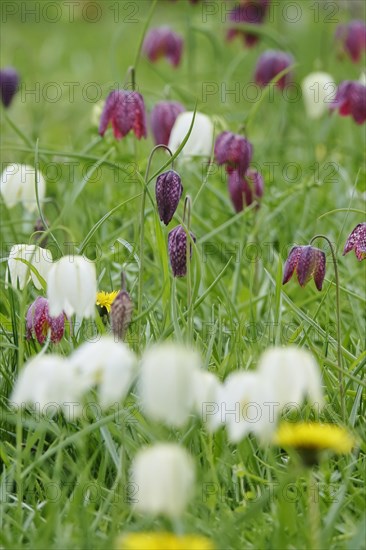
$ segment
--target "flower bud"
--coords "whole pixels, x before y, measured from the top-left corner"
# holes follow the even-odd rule
[[[5,107],[9,107],[18,88],[19,80],[19,76],[16,70],[11,67],[0,70],[0,93],[2,102]]]
[[[186,275],[187,269],[187,236],[183,227],[180,225],[171,230],[168,236],[168,246],[170,261],[174,277],[182,277]],[[196,239],[193,233],[190,233],[192,239],[195,243]],[[192,255],[192,246],[190,242],[189,246],[190,250],[190,258]]]
[[[111,308],[111,312],[110,316],[113,335],[120,340],[124,339],[126,333],[131,320],[133,308],[133,304],[129,294],[125,290],[121,290],[116,297],[113,302]]]
[[[156,104],[153,109],[150,116],[151,127],[156,145],[162,144],[168,146],[171,131],[176,119],[180,113],[184,112],[185,108],[179,102],[173,101],[164,101]]]
[[[158,176],[155,190],[156,194],[156,198],[160,219],[165,223],[163,224],[168,225],[172,218],[176,210],[183,191],[183,187],[181,183],[181,179],[178,173],[172,170],[170,170]]]

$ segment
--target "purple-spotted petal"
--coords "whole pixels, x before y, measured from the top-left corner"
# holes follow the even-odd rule
[[[302,249],[302,247],[298,246],[294,246],[291,250],[285,264],[284,268],[282,284],[286,284],[291,278],[297,266],[298,262]]]
[[[349,236],[347,240],[343,251],[343,255],[346,254],[354,248],[356,256],[359,261],[365,259],[366,255],[366,223],[364,222],[357,225],[353,230]]]
[[[170,170],[158,176],[155,190],[158,209],[160,218],[164,223],[166,225],[168,225],[172,218],[176,210],[183,191],[183,188],[179,174],[172,170]]]
[[[313,249],[314,256],[315,260],[314,275],[314,281],[317,289],[320,291],[322,290],[322,287],[325,276],[326,268],[326,257],[324,252],[319,249]]]
[[[171,266],[172,267],[173,275],[176,277],[182,277],[186,275],[187,269],[187,236],[183,227],[179,225],[171,231],[168,236],[168,248]],[[193,233],[190,233],[192,239],[195,243],[196,239]],[[192,247],[190,243],[190,257],[192,254]]]
[[[185,111],[184,106],[178,102],[174,101],[163,101],[155,105],[151,113],[150,118],[151,127],[156,145],[161,144],[168,146],[172,128],[179,114]]]

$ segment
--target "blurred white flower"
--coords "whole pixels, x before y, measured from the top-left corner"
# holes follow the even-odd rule
[[[257,372],[238,371],[231,374],[225,382],[218,395],[219,413],[215,415],[214,426],[217,427],[225,422],[228,433],[229,440],[234,443],[238,442],[245,437],[249,433],[253,433],[261,439],[267,438],[269,434],[273,432],[276,426],[276,412],[267,386]]]
[[[104,108],[105,102],[105,100],[101,100],[97,102],[93,105],[93,106],[91,114],[91,123],[92,125],[97,127],[98,128],[100,123],[100,119]]]
[[[323,396],[321,376],[319,368],[312,354],[307,351],[293,346],[283,348],[277,347],[269,349],[260,357],[258,367],[258,373],[268,387],[272,400],[278,402],[281,410],[290,404],[300,406],[307,397],[311,404],[323,405]]]
[[[193,128],[188,140],[177,159],[182,159],[194,156],[210,156],[212,151],[214,129],[212,121],[207,115],[196,112]],[[189,130],[193,118],[194,112],[184,112],[179,115],[176,120],[171,131],[168,147],[170,148],[173,154],[175,153],[183,141]]]
[[[153,515],[163,514],[171,518],[177,518],[183,513],[193,492],[195,477],[193,460],[185,449],[176,444],[157,444],[151,447],[140,450],[133,461],[131,473],[131,481],[136,484],[137,490],[135,505],[137,511]]]
[[[12,285],[16,288],[19,283],[19,288],[23,289],[31,279],[37,289],[41,289],[42,285],[39,279],[29,266],[21,260],[24,260],[34,267],[42,278],[46,280],[49,272],[52,266],[52,255],[50,251],[35,245],[21,244],[12,245],[9,255],[7,268],[5,277],[6,285],[8,284],[10,279]]]
[[[33,357],[24,367],[15,383],[14,389],[10,398],[11,402],[20,406],[23,404],[34,404],[38,406],[42,414],[51,416],[59,409],[66,411],[70,411],[69,406],[73,403],[79,403],[81,393],[81,389],[76,383],[74,371],[68,360],[57,355],[50,354]],[[75,406],[73,410],[75,414]]]
[[[136,357],[126,344],[114,341],[113,337],[103,336],[98,342],[86,342],[73,353],[70,358],[70,362],[75,370],[75,375],[77,378],[77,385],[82,388],[83,393],[89,390],[94,386],[98,387],[99,402],[102,408],[106,408],[116,402],[122,401],[125,397],[134,379],[135,375]]]
[[[63,310],[67,316],[71,316],[74,312],[81,317],[94,317],[97,291],[96,269],[94,263],[81,256],[64,256],[53,264],[48,274],[47,283],[47,297],[49,301],[49,312],[52,317],[59,315]]]
[[[1,175],[0,184],[1,193],[5,203],[8,208],[15,206],[18,202],[22,202],[23,206],[30,212],[36,211],[37,207],[35,185],[36,179],[34,167],[16,163],[12,163],[7,166]],[[41,172],[37,171],[38,194],[40,203],[44,200],[46,188],[45,180]]]
[[[201,420],[205,423],[208,430],[213,431],[218,427],[217,422],[217,418],[220,413],[218,403],[219,393],[221,386],[219,379],[212,373],[207,371],[198,370],[194,372],[193,380],[194,384],[194,407]]]
[[[156,421],[160,421],[170,426],[179,427],[183,426],[194,409],[194,372],[200,368],[200,358],[195,352],[177,344],[165,343],[153,347],[145,353],[142,359],[139,388],[140,395],[143,409],[150,418]]]
[[[304,79],[302,83],[302,90],[305,107],[308,117],[312,119],[318,119],[325,113],[329,111],[329,108],[335,96],[336,90],[336,86],[332,76],[324,72],[313,72]]]

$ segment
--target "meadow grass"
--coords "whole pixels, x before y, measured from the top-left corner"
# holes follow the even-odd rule
[[[185,2],[157,2],[150,25],[169,24],[185,36],[186,46],[182,66],[174,71],[164,60],[154,65],[139,57],[135,77],[149,112],[157,101],[169,97],[214,117],[216,134],[226,128],[236,131],[243,123],[254,146],[253,160],[263,174],[266,189],[259,209],[251,207],[235,215],[228,195],[225,171],[207,161],[177,162],[185,193],[192,197],[191,228],[196,237],[188,284],[191,306],[187,310],[187,279],[173,280],[166,246],[168,230],[160,224],[154,200],[154,181],[149,184],[144,221],[144,268],[142,314],[136,319],[140,257],[140,210],[144,172],[153,143],[150,132],[147,140],[137,141],[131,134],[118,143],[110,131],[101,139],[92,121],[93,91],[101,90],[103,100],[115,82],[123,86],[128,69],[135,61],[151,2],[120,2],[118,17],[113,9],[117,2],[100,2],[103,14],[99,23],[64,18],[53,25],[46,19],[21,21],[21,11],[7,20],[2,37],[1,66],[11,64],[19,70],[23,85],[7,115],[2,109],[1,167],[11,162],[38,163],[47,180],[47,200],[41,209],[50,226],[49,245],[55,259],[66,253],[82,253],[96,261],[99,289],[109,291],[119,289],[121,271],[126,272],[127,288],[135,304],[135,313],[126,341],[139,356],[148,344],[165,339],[186,339],[200,351],[204,366],[223,380],[235,369],[254,369],[261,353],[270,346],[294,344],[312,350],[321,368],[327,404],[319,419],[342,424],[338,375],[334,272],[329,249],[318,243],[327,253],[327,273],[321,294],[311,282],[303,289],[293,280],[282,288],[282,265],[292,244],[307,244],[315,234],[326,234],[336,248],[339,268],[343,371],[346,389],[344,423],[359,441],[352,455],[326,458],[314,472],[312,501],[319,507],[322,548],[365,549],[364,374],[365,359],[365,267],[351,254],[342,258],[343,245],[351,229],[364,219],[365,168],[363,163],[364,127],[335,114],[313,121],[307,119],[301,97],[286,100],[279,91],[253,100],[248,87],[259,52],[272,47],[290,50],[296,59],[296,83],[317,67],[327,71],[338,81],[359,78],[360,67],[337,59],[332,39],[336,23],[350,18],[341,8],[330,22],[322,10],[317,21],[309,2],[296,2],[303,12],[297,24],[287,22],[278,9],[274,21],[263,27],[261,42],[254,49],[243,49],[240,41],[225,43],[220,2],[217,15],[204,17],[204,5],[192,6]],[[37,342],[25,340],[24,315],[38,292],[30,285],[22,291],[5,287],[6,258],[12,244],[29,242],[36,218],[25,216],[20,205],[8,210],[2,202],[1,335],[0,547],[9,548],[111,548],[119,532],[173,529],[212,537],[217,549],[309,548],[312,528],[307,472],[277,448],[263,449],[251,435],[237,445],[229,444],[223,428],[211,436],[194,417],[184,429],[175,431],[150,422],[139,410],[134,389],[120,408],[102,413],[91,405],[81,419],[67,423],[61,414],[51,418],[29,413],[15,413],[9,407],[8,399],[19,369],[42,348]],[[196,492],[180,526],[132,513],[136,487],[128,480],[131,461],[142,445],[162,440],[181,442],[194,456],[198,474]],[[107,330],[101,322],[83,321],[57,345],[49,345],[53,352],[67,356],[84,341],[94,339]],[[153,158],[150,175],[158,171],[168,158],[160,151]],[[301,420],[318,418],[308,406],[301,409]],[[174,220],[181,222],[183,209],[181,202]],[[53,91],[62,95],[53,102]]]

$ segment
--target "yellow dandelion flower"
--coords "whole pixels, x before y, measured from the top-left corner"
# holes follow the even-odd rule
[[[171,533],[163,532],[158,533],[150,532],[143,533],[130,533],[117,538],[116,545],[117,550],[188,550],[214,550],[214,545],[210,539],[197,535],[177,536]]]
[[[111,307],[119,291],[106,292],[104,291],[98,291],[97,294],[96,301],[96,305],[106,308],[109,314]]]
[[[301,422],[296,424],[286,423],[282,423],[279,427],[274,438],[274,443],[283,447],[292,447],[300,451],[313,451],[313,452],[329,450],[339,454],[345,454],[351,452],[355,442],[354,438],[344,429],[338,426],[330,424],[310,423]]]

